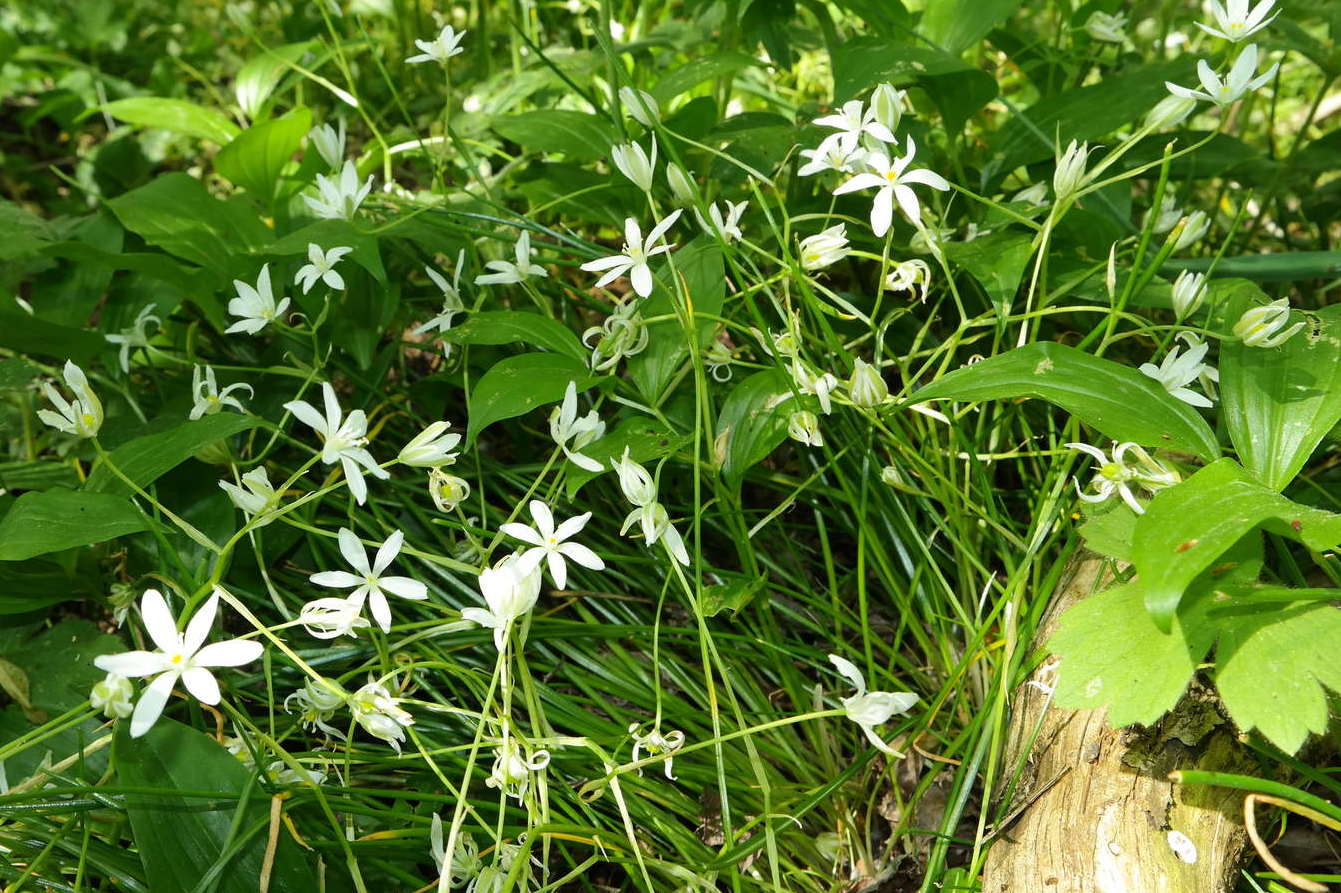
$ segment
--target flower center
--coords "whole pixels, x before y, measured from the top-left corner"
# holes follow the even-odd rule
[[[179,653],[175,653],[170,659],[170,663],[175,666],[177,666],[183,663],[185,659],[185,655]]]

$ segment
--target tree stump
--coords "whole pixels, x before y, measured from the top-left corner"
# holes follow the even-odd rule
[[[1193,688],[1170,714],[1151,728],[1112,729],[1103,710],[1066,711],[1050,703],[1058,660],[1051,656],[1013,693],[1005,765],[1008,774],[1025,762],[985,863],[983,893],[1214,893],[1231,890],[1246,842],[1239,794],[1215,787],[1183,787],[1168,781],[1168,772],[1183,768],[1244,772],[1249,763],[1211,693]],[[1036,646],[1045,645],[1063,611],[1112,580],[1113,562],[1090,554],[1075,558],[1060,584],[1040,630]]]

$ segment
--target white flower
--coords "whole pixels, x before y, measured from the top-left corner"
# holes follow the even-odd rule
[[[1205,396],[1189,389],[1187,385],[1199,378],[1207,365],[1203,362],[1210,345],[1201,341],[1180,357],[1180,347],[1173,345],[1159,366],[1147,362],[1138,367],[1140,372],[1160,383],[1170,395],[1190,405],[1205,408],[1213,405],[1212,401]]]
[[[1121,44],[1127,38],[1124,32],[1128,19],[1127,15],[1117,14],[1112,15],[1099,11],[1095,11],[1089,17],[1084,26],[1086,32],[1093,40]]]
[[[1089,503],[1102,503],[1117,495],[1137,514],[1144,514],[1144,509],[1135,497],[1134,488],[1139,488],[1151,493],[1177,484],[1180,479],[1177,473],[1168,469],[1151,457],[1144,449],[1132,442],[1114,443],[1110,458],[1100,448],[1082,443],[1066,443],[1066,447],[1086,453],[1098,461],[1099,465],[1091,484],[1095,492],[1087,495],[1082,489],[1078,478],[1075,482],[1078,498]],[[1134,463],[1127,459],[1128,453],[1135,459]]]
[[[1196,107],[1197,101],[1193,98],[1171,95],[1165,97],[1158,102],[1146,116],[1145,125],[1153,129],[1164,129],[1176,126],[1186,119]]]
[[[367,600],[373,618],[384,633],[389,633],[392,619],[386,592],[411,600],[423,600],[428,597],[427,586],[409,577],[382,575],[400,551],[404,540],[403,532],[396,530],[379,546],[371,566],[366,551],[353,531],[343,527],[338,531],[339,548],[344,558],[357,573],[353,574],[345,571],[324,571],[311,575],[310,580],[316,585],[333,588],[353,588],[346,601],[360,607]]]
[[[1148,224],[1153,216],[1152,231],[1156,233],[1165,233],[1172,229],[1175,224],[1184,217],[1177,203],[1177,197],[1170,191],[1163,198],[1157,210],[1152,209],[1145,215],[1145,220]]]
[[[1205,212],[1198,210],[1189,215],[1181,220],[1182,227],[1177,232],[1172,252],[1180,252],[1193,245],[1204,237],[1210,226],[1210,221]]]
[[[888,388],[878,368],[857,357],[854,361],[854,369],[848,384],[849,396],[853,404],[860,407],[875,407],[884,403],[889,397]]]
[[[798,410],[790,414],[787,431],[789,437],[805,445],[816,447],[822,447],[824,443],[819,427],[819,420],[815,413],[808,410]]]
[[[694,211],[700,225],[707,234],[718,236],[727,242],[742,239],[742,233],[739,226],[739,222],[748,205],[748,201],[736,203],[725,201],[727,212],[724,218],[715,201],[708,206],[709,219],[705,220],[695,207]]]
[[[345,735],[327,723],[346,700],[346,695],[325,680],[307,679],[302,688],[291,693],[283,700],[283,707],[286,713],[291,712],[290,703],[297,702],[300,723],[309,730],[319,729],[327,735],[343,739]]]
[[[1219,374],[1215,367],[1209,364],[1202,364],[1198,371],[1198,381],[1207,397],[1213,401],[1217,399],[1219,379]],[[1198,349],[1203,342],[1195,333],[1188,331],[1183,331],[1177,334],[1177,339],[1185,342],[1189,349]]]
[[[342,420],[342,413],[333,388],[329,383],[322,383],[325,416],[307,401],[292,401],[284,404],[284,408],[315,431],[323,441],[322,460],[325,464],[341,463],[351,492],[360,506],[367,498],[367,488],[360,465],[379,480],[389,478],[390,474],[379,466],[368,451],[362,447],[366,444],[367,419],[363,410],[355,410]]]
[[[1089,150],[1087,142],[1081,143],[1071,140],[1066,149],[1058,156],[1053,179],[1053,188],[1056,199],[1059,203],[1073,196],[1084,183]]]
[[[219,485],[229,496],[234,505],[245,513],[250,518],[255,520],[253,526],[259,528],[270,523],[274,517],[266,517],[277,504],[278,497],[269,480],[264,466],[258,466],[241,476],[242,487],[225,480],[219,481]]]
[[[583,332],[582,339],[584,345],[592,349],[591,368],[597,372],[607,371],[617,365],[621,358],[637,355],[646,348],[650,340],[650,334],[639,313],[634,299],[617,302],[611,313],[601,325],[590,327]],[[591,341],[593,337],[597,339],[594,346]]]
[[[538,598],[541,580],[539,566],[532,566],[529,570],[522,567],[519,553],[502,558],[492,567],[480,572],[478,584],[487,608],[468,607],[461,610],[461,618],[494,630],[494,642],[500,652],[504,651],[508,633],[513,622],[527,614],[534,606]]]
[[[718,340],[712,342],[709,347],[705,349],[703,358],[705,366],[715,380],[723,383],[731,379],[733,372],[731,365],[735,356],[730,346],[722,341]]]
[[[1207,293],[1206,278],[1204,274],[1183,270],[1176,278],[1172,286],[1171,298],[1173,308],[1176,318],[1180,321],[1195,312],[1201,305]]]
[[[531,248],[529,231],[523,231],[515,244],[514,250],[515,262],[500,260],[492,260],[485,263],[486,268],[496,272],[478,275],[473,282],[477,285],[490,284],[507,284],[518,283],[532,276],[548,277],[547,271],[541,266],[531,263]]]
[[[361,615],[362,601],[355,601],[347,598],[331,597],[323,597],[305,603],[300,610],[298,620],[308,633],[319,639],[330,639],[345,635],[356,637],[356,630],[370,627],[369,621]]]
[[[896,264],[886,277],[884,285],[887,290],[894,292],[907,291],[911,293],[920,293],[920,301],[925,302],[927,295],[927,290],[931,280],[931,270],[927,263],[919,259],[912,259]]]
[[[448,421],[438,421],[432,423],[413,439],[400,451],[398,458],[401,463],[416,467],[434,467],[454,463],[458,454],[451,451],[461,442],[461,435],[456,433],[445,433],[450,426]]]
[[[676,730],[663,734],[659,727],[654,727],[644,734],[637,734],[640,724],[632,723],[627,730],[633,739],[631,760],[635,763],[639,761],[641,751],[645,750],[652,757],[665,755],[664,774],[668,780],[675,780],[672,770],[673,756],[683,745],[685,741],[684,731]],[[637,772],[641,776],[641,767]]]
[[[695,191],[692,181],[684,170],[677,164],[671,162],[666,165],[666,179],[673,196],[680,205],[688,206],[694,203]]]
[[[429,490],[430,496],[439,511],[448,512],[455,510],[460,503],[470,496],[471,489],[469,483],[458,476],[445,473],[439,468],[435,467],[430,470],[429,477]]]
[[[1281,298],[1264,305],[1253,307],[1245,311],[1233,327],[1233,334],[1242,340],[1245,345],[1250,347],[1273,348],[1279,346],[1305,327],[1305,321],[1299,321],[1285,329],[1289,319],[1289,307],[1288,298]]]
[[[152,312],[154,305],[148,304],[141,308],[135,319],[129,327],[122,329],[120,333],[106,335],[105,339],[110,343],[120,345],[119,357],[120,367],[124,373],[129,373],[129,354],[131,349],[147,347],[149,342],[147,330],[150,323],[161,329],[161,319]]]
[[[1260,0],[1249,12],[1249,0],[1229,0],[1223,5],[1217,0],[1210,0],[1209,6],[1216,25],[1211,26],[1198,22],[1197,26],[1207,33],[1234,42],[1243,40],[1269,25],[1280,12],[1266,19],[1276,0]]]
[[[315,243],[310,243],[308,249],[309,263],[300,268],[295,277],[295,284],[302,286],[304,294],[308,293],[313,285],[320,279],[330,288],[340,290],[345,289],[345,283],[342,277],[334,268],[341,259],[352,251],[352,247],[336,247],[325,252]]]
[[[323,770],[302,768],[295,769],[290,767],[282,760],[276,760],[267,765],[265,771],[267,776],[272,783],[282,786],[291,786],[303,784],[318,786],[324,783],[326,779],[326,774]]]
[[[255,287],[239,280],[232,281],[238,294],[228,302],[228,314],[242,318],[226,329],[225,333],[243,332],[249,334],[255,334],[280,317],[289,306],[290,298],[282,297],[277,304],[273,294],[268,264],[264,264]]]
[[[401,743],[406,735],[404,729],[414,724],[414,719],[408,712],[398,706],[400,699],[393,698],[387,688],[379,683],[371,681],[351,695],[348,703],[354,719],[371,735],[385,741],[399,753]]]
[[[864,162],[867,156],[866,150],[857,145],[848,143],[842,133],[829,135],[813,150],[804,149],[799,152],[800,156],[807,159],[807,163],[797,169],[798,176],[808,176],[829,171],[848,173],[856,172]]]
[[[801,240],[799,244],[801,266],[807,270],[815,270],[824,268],[846,257],[850,250],[844,224],[840,223]]]
[[[853,100],[844,103],[839,112],[815,119],[813,123],[818,126],[839,129],[843,143],[850,148],[858,144],[862,135],[867,134],[883,143],[896,143],[897,139],[888,126],[877,119],[875,101],[868,110],[861,100]]]
[[[430,850],[435,864],[441,874],[447,874],[449,878],[448,887],[455,887],[475,877],[483,867],[479,855],[478,846],[471,834],[463,833],[457,836],[449,865],[445,846],[442,820],[436,812],[431,818],[430,835]]]
[[[450,330],[455,315],[464,311],[464,305],[459,290],[460,279],[464,263],[465,252],[463,248],[458,255],[452,282],[448,283],[446,278],[430,267],[425,266],[425,272],[442,293],[443,305],[439,314],[420,326],[413,330],[413,334],[422,334],[435,329],[441,333]]]
[[[1223,82],[1205,60],[1199,60],[1197,70],[1203,90],[1199,91],[1166,82],[1167,89],[1177,98],[1209,101],[1221,106],[1233,103],[1249,92],[1258,89],[1274,77],[1279,63],[1275,63],[1263,74],[1254,78],[1258,63],[1258,47],[1254,44],[1247,47],[1241,52]]]
[[[633,143],[613,146],[611,150],[611,158],[617,169],[644,192],[650,192],[652,185],[657,156],[657,145],[654,137],[651,142],[651,151],[650,158],[640,145]]]
[[[125,718],[131,715],[133,708],[132,702],[133,688],[130,682],[126,677],[110,671],[106,677],[93,685],[89,699],[91,708],[102,712],[108,718]]]
[[[582,531],[591,516],[590,511],[564,521],[556,527],[551,510],[545,502],[533,499],[529,504],[529,510],[535,526],[531,527],[515,522],[503,524],[500,531],[533,547],[521,553],[519,561],[523,573],[528,573],[538,567],[541,561],[545,560],[555,586],[561,589],[565,586],[567,570],[565,558],[570,558],[581,566],[594,570],[602,570],[605,566],[603,560],[587,547],[578,543],[565,541]]]
[[[834,190],[835,195],[871,188],[877,188],[870,217],[871,226],[875,236],[882,237],[887,233],[892,223],[893,205],[896,201],[903,212],[916,226],[921,227],[921,213],[919,200],[909,184],[921,184],[940,191],[950,190],[949,183],[939,175],[925,169],[907,169],[917,152],[915,144],[910,135],[905,142],[906,154],[892,160],[882,152],[871,152],[864,161],[870,171],[856,175]]]
[[[662,241],[666,232],[678,219],[682,211],[677,209],[656,224],[644,240],[636,219],[631,217],[625,220],[625,241],[622,253],[587,262],[581,265],[581,269],[590,272],[604,272],[593,287],[603,287],[619,277],[627,274],[636,293],[644,298],[650,295],[655,284],[648,262],[651,257],[670,251],[674,246],[666,244]]]
[[[338,131],[328,123],[313,128],[308,135],[309,142],[315,147],[318,153],[332,171],[340,167],[344,158],[346,137],[346,124],[344,119],[340,118],[338,122]]]
[[[63,377],[74,397],[73,402],[67,402],[51,382],[43,382],[42,391],[55,407],[56,411],[41,409],[36,413],[42,422],[60,431],[80,437],[96,437],[104,420],[103,406],[97,396],[93,393],[83,370],[72,361],[67,360],[63,368]]]
[[[192,392],[194,396],[194,403],[188,418],[195,421],[205,415],[217,413],[225,406],[230,406],[245,414],[245,409],[238,399],[229,395],[234,391],[245,389],[248,393],[250,400],[254,395],[254,391],[250,385],[245,383],[234,383],[219,391],[213,367],[205,366],[202,376],[202,367],[195,365],[193,369]]]
[[[902,115],[904,102],[907,95],[905,91],[896,88],[888,82],[877,85],[872,94],[870,102],[870,113],[872,117],[892,134],[897,130]]]
[[[654,501],[637,506],[625,519],[619,534],[624,535],[635,522],[639,523],[644,539],[645,544],[649,549],[660,540],[672,558],[684,566],[689,566],[690,560],[682,536],[670,522],[668,512],[661,503]],[[627,488],[624,492],[629,495]]]
[[[883,741],[875,732],[875,727],[884,723],[894,716],[905,713],[919,701],[918,695],[908,692],[867,692],[864,675],[854,664],[838,655],[830,653],[829,658],[837,670],[856,686],[856,694],[841,701],[846,711],[847,717],[860,726],[871,743],[883,752],[898,758],[903,756]]]
[[[179,678],[190,694],[206,705],[217,705],[221,699],[218,683],[209,668],[239,666],[254,661],[262,655],[263,647],[259,642],[237,639],[203,645],[218,612],[219,593],[217,589],[193,615],[184,633],[178,633],[173,615],[158,590],[149,589],[141,596],[141,622],[158,651],[134,651],[111,655],[98,655],[93,662],[98,669],[128,677],[156,677],[142,692],[131,718],[130,736],[137,737],[144,735],[158,719]]]
[[[417,64],[429,62],[436,62],[446,65],[449,59],[462,53],[464,49],[459,46],[467,31],[456,32],[451,25],[446,25],[437,37],[430,41],[416,39],[415,44],[422,53],[408,58],[404,61],[409,64]]]
[[[1016,192],[1011,198],[1010,202],[1021,202],[1033,207],[1041,207],[1047,203],[1048,191],[1048,186],[1046,182],[1040,181]]]
[[[623,112],[645,127],[651,128],[660,118],[660,111],[658,103],[652,95],[644,91],[627,86],[619,87],[618,93]]]
[[[372,175],[360,184],[356,167],[353,161],[346,160],[337,180],[318,173],[316,180],[317,196],[304,195],[303,200],[311,211],[320,219],[351,219],[372,188]]]
[[[550,754],[545,750],[537,750],[528,757],[524,755],[520,747],[512,738],[508,737],[495,750],[495,759],[490,776],[486,781],[486,786],[499,789],[505,792],[506,796],[515,797],[520,804],[530,786],[530,776],[532,772],[543,770],[550,762]]]
[[[815,373],[798,358],[794,357],[791,367],[792,378],[799,394],[817,396],[822,413],[829,414],[832,410],[831,393],[840,386],[838,379],[831,373]]]
[[[551,412],[549,419],[551,437],[571,462],[588,471],[597,473],[605,470],[601,463],[581,453],[581,449],[604,436],[606,426],[594,409],[581,418],[577,414],[576,382],[569,381],[562,403]]]

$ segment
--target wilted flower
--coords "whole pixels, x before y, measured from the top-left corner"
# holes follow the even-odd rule
[[[459,45],[467,31],[456,32],[451,25],[447,25],[441,31],[437,37],[430,41],[416,39],[415,44],[422,53],[407,58],[405,62],[409,64],[417,64],[429,62],[436,62],[446,65],[449,59],[463,52],[463,48]]]
[[[188,415],[189,420],[197,420],[203,416],[220,412],[224,406],[230,406],[245,414],[245,409],[237,398],[230,396],[232,392],[244,389],[248,391],[249,399],[254,395],[254,391],[250,385],[245,383],[236,383],[226,386],[221,392],[218,388],[216,378],[213,368],[209,366],[202,367],[195,365],[193,369],[192,392],[194,396],[194,404]]]
[[[590,327],[583,332],[582,338],[583,344],[592,349],[591,368],[597,372],[607,371],[617,365],[620,359],[640,354],[649,344],[650,334],[637,309],[635,300],[625,300],[615,304],[611,313],[601,325]],[[593,338],[597,339],[595,344],[591,343]]]
[[[361,506],[366,500],[367,488],[360,466],[379,479],[389,478],[389,473],[378,465],[369,452],[362,447],[366,444],[367,419],[363,410],[355,410],[342,420],[342,412],[332,386],[328,383],[322,383],[325,412],[324,416],[306,401],[292,401],[284,404],[284,408],[315,431],[323,441],[321,458],[325,464],[341,463],[351,493]]]
[[[704,364],[714,379],[719,382],[727,382],[732,376],[732,364],[734,357],[733,352],[729,346],[721,341],[714,341],[704,352]]]
[[[709,219],[705,220],[695,207],[695,215],[704,231],[710,235],[716,235],[728,242],[742,238],[742,233],[739,227],[739,222],[748,205],[748,201],[736,203],[725,201],[727,212],[724,218],[715,201],[708,206]]]
[[[603,570],[605,565],[602,559],[586,546],[567,540],[581,531],[592,516],[590,511],[564,521],[556,527],[551,510],[545,502],[533,499],[528,506],[535,526],[531,527],[515,522],[502,524],[499,531],[532,546],[523,552],[518,560],[521,573],[528,574],[539,566],[542,561],[546,561],[555,586],[561,589],[565,586],[567,569],[565,559],[571,559],[581,566],[594,570]]]
[[[440,333],[447,332],[452,326],[455,315],[464,311],[464,305],[459,290],[459,285],[464,263],[464,248],[458,254],[452,282],[448,283],[445,277],[431,267],[425,266],[425,272],[442,293],[443,305],[439,314],[413,330],[413,334],[422,334],[435,329]]]
[[[657,494],[655,483],[646,468],[631,459],[629,448],[626,446],[620,459],[611,462],[611,467],[616,473],[622,491],[626,499],[634,505],[640,507],[648,505],[655,501]]]
[[[1305,327],[1305,321],[1299,321],[1285,329],[1289,319],[1289,307],[1288,298],[1281,298],[1264,305],[1253,307],[1245,311],[1233,327],[1233,334],[1242,340],[1245,345],[1250,347],[1273,348],[1279,346]]]
[[[478,584],[487,608],[471,607],[463,608],[460,615],[463,619],[493,630],[494,642],[500,652],[504,651],[508,633],[513,622],[529,613],[537,601],[541,582],[538,565],[532,565],[529,570],[522,567],[519,553],[506,557],[480,573]]]
[[[657,145],[654,137],[651,141],[651,157],[636,143],[616,145],[611,150],[611,158],[617,169],[644,192],[650,192],[657,158]]]
[[[588,471],[599,472],[603,470],[603,464],[579,452],[583,447],[599,439],[604,435],[606,427],[594,409],[581,418],[577,414],[576,383],[569,381],[562,403],[552,411],[549,420],[551,437],[571,462]]]
[[[1201,305],[1207,293],[1206,278],[1204,274],[1183,270],[1176,278],[1172,286],[1171,297],[1173,308],[1176,318],[1180,321],[1194,313]]]
[[[338,131],[328,123],[315,127],[308,134],[310,144],[314,146],[321,157],[332,170],[340,167],[344,159],[346,135],[346,122],[341,117],[338,121]]]
[[[908,692],[867,692],[864,675],[853,663],[835,654],[830,654],[829,658],[837,670],[851,682],[857,690],[855,695],[841,700],[846,711],[847,717],[861,727],[869,741],[881,751],[897,758],[902,758],[902,754],[890,747],[875,733],[875,728],[894,716],[907,712],[919,701],[918,695]]]
[[[1217,0],[1210,0],[1209,5],[1216,25],[1211,26],[1198,22],[1197,26],[1207,33],[1234,42],[1243,40],[1269,25],[1280,12],[1266,19],[1276,0],[1260,0],[1249,12],[1249,0],[1229,0],[1223,5]]]
[[[531,247],[529,231],[522,231],[514,247],[515,262],[500,260],[487,261],[484,267],[495,272],[478,275],[473,282],[477,285],[490,284],[508,284],[519,283],[532,276],[547,277],[548,273],[544,268],[531,262]]]
[[[1078,144],[1075,140],[1071,140],[1066,150],[1060,154],[1057,160],[1053,180],[1053,187],[1057,202],[1061,203],[1075,194],[1084,183],[1089,150],[1087,142]]]
[[[644,734],[637,734],[640,724],[634,723],[629,726],[628,731],[633,738],[632,762],[639,762],[640,752],[645,750],[650,757],[665,755],[664,774],[668,780],[675,780],[672,770],[673,754],[682,747],[685,741],[684,731],[676,730],[663,734],[657,725]],[[641,768],[637,771],[641,776]]]
[[[217,705],[221,699],[220,690],[210,668],[239,666],[254,661],[262,655],[263,647],[259,642],[237,639],[204,645],[218,611],[219,593],[217,589],[193,615],[184,633],[179,633],[173,615],[158,590],[148,589],[141,598],[141,618],[145,629],[158,651],[135,651],[95,657],[94,664],[98,669],[128,677],[156,676],[142,693],[132,715],[130,731],[131,738],[143,736],[158,719],[179,678],[193,696],[206,705]]]
[[[357,574],[344,571],[325,571],[310,575],[311,582],[319,586],[335,588],[353,588],[346,600],[359,608],[367,600],[372,616],[384,633],[389,633],[392,619],[386,593],[412,600],[425,600],[428,596],[427,587],[422,583],[406,576],[384,576],[383,573],[400,552],[404,541],[403,533],[397,529],[381,544],[371,565],[365,550],[355,533],[347,528],[340,528],[337,535],[340,552]]]
[[[824,268],[846,257],[850,251],[844,223],[839,223],[801,240],[799,244],[800,254],[799,259],[802,267],[807,270],[815,270]]]
[[[917,226],[921,227],[921,212],[919,200],[909,184],[921,184],[936,190],[945,191],[950,189],[949,183],[939,175],[925,169],[907,169],[915,157],[916,146],[910,135],[905,142],[905,155],[891,159],[882,152],[871,152],[864,161],[870,172],[857,174],[834,190],[835,196],[873,187],[878,190],[874,199],[870,218],[873,234],[882,238],[888,231],[892,223],[893,206],[896,201],[907,218]]]
[[[812,395],[817,397],[822,413],[829,414],[832,410],[831,393],[840,386],[838,379],[830,372],[819,373],[811,369],[800,358],[794,358],[790,369],[796,389],[801,395]]]
[[[919,294],[920,301],[925,302],[931,278],[931,270],[927,263],[919,259],[911,259],[896,264],[887,275],[884,284],[886,289],[892,292],[901,292],[906,291]]]
[[[448,886],[455,887],[478,875],[482,867],[478,847],[472,835],[466,832],[457,836],[449,864],[445,848],[442,819],[436,813],[432,816],[430,830],[430,849],[434,862],[440,873],[448,875]]]
[[[1178,205],[1176,196],[1169,192],[1163,197],[1157,212],[1153,209],[1145,215],[1148,223],[1153,216],[1152,231],[1156,233],[1165,233],[1172,229],[1183,217],[1182,211]]]
[[[252,525],[257,528],[264,526],[272,521],[273,517],[266,517],[278,502],[278,497],[269,480],[264,466],[258,466],[241,476],[242,488],[228,481],[219,480],[219,485],[229,496],[234,505],[243,511],[252,521]]]
[[[875,407],[884,403],[889,397],[888,387],[878,369],[857,357],[854,361],[854,369],[848,384],[849,398],[854,405],[867,408]]]
[[[1102,503],[1117,495],[1137,514],[1144,514],[1144,509],[1135,497],[1134,489],[1142,489],[1150,493],[1175,485],[1180,481],[1179,475],[1155,460],[1141,447],[1132,442],[1114,443],[1110,459],[1101,448],[1082,443],[1068,443],[1064,446],[1086,453],[1100,463],[1091,482],[1095,492],[1088,495],[1082,490],[1078,478],[1075,482],[1078,498],[1089,503]]]
[[[1121,14],[1110,15],[1101,11],[1095,11],[1090,15],[1083,28],[1089,36],[1097,41],[1122,44],[1126,38],[1124,31],[1128,20],[1128,16]]]
[[[282,315],[289,305],[290,299],[283,296],[277,304],[273,294],[268,264],[264,264],[255,287],[239,280],[232,281],[237,293],[230,301],[227,308],[229,314],[242,318],[226,329],[225,333],[243,332],[249,334],[255,334]]]
[[[1048,186],[1046,182],[1039,181],[1020,190],[1010,197],[1010,201],[1024,203],[1034,207],[1040,207],[1046,205],[1048,198]]]
[[[663,543],[671,557],[684,566],[689,566],[690,560],[682,536],[670,522],[668,513],[661,503],[653,501],[635,508],[625,519],[619,534],[624,535],[635,522],[639,524],[644,538],[645,545],[650,548],[659,541]]]
[[[651,257],[667,252],[674,246],[663,243],[658,246],[667,231],[678,219],[682,211],[677,209],[656,224],[644,240],[636,219],[631,217],[625,220],[625,241],[622,253],[583,263],[580,268],[589,272],[604,272],[594,285],[598,288],[603,287],[619,277],[627,274],[636,293],[643,297],[649,296],[653,290],[654,281],[648,262]]]
[[[454,463],[458,454],[452,451],[461,441],[461,435],[456,433],[445,433],[450,426],[448,421],[436,421],[429,425],[400,451],[398,458],[401,463],[416,467],[434,467]]]
[[[819,420],[815,413],[808,410],[800,410],[792,412],[788,421],[787,433],[790,438],[808,446],[817,447],[822,447],[824,442],[819,427]]]
[[[445,473],[441,469],[435,467],[430,470],[429,477],[429,494],[435,505],[440,511],[447,512],[455,510],[460,503],[469,497],[471,490],[469,483],[458,476]]]
[[[358,601],[337,597],[323,597],[305,603],[300,610],[298,620],[308,633],[319,639],[330,639],[345,635],[356,638],[355,630],[370,628],[370,622],[361,615],[362,607],[362,598]]]
[[[343,739],[345,735],[328,724],[335,713],[346,701],[346,695],[326,680],[307,679],[302,688],[289,694],[283,701],[283,707],[286,713],[291,711],[291,702],[296,703],[300,722],[308,730],[318,729],[330,736]]]
[[[532,772],[543,770],[549,764],[550,756],[547,750],[537,750],[529,756],[525,755],[517,742],[510,737],[506,737],[500,746],[495,749],[495,758],[490,777],[485,781],[488,787],[497,788],[505,792],[506,796],[515,797],[519,803],[523,801],[530,784]]]
[[[388,743],[399,753],[401,744],[405,736],[405,729],[415,723],[410,713],[399,707],[399,699],[392,697],[388,689],[380,683],[371,681],[351,695],[348,702],[353,717],[369,734]]]
[[[1207,343],[1201,342],[1180,356],[1180,346],[1173,346],[1158,367],[1148,362],[1139,367],[1140,372],[1158,382],[1172,396],[1190,405],[1204,408],[1212,406],[1212,401],[1205,396],[1189,389],[1187,385],[1200,378],[1206,365],[1204,359],[1209,348]]]
[[[104,419],[104,412],[101,402],[91,389],[84,371],[72,361],[67,360],[63,368],[63,378],[73,394],[73,402],[67,402],[54,385],[47,381],[42,384],[43,393],[55,407],[56,411],[42,409],[37,412],[38,418],[44,423],[60,431],[80,437],[91,438],[97,436]]]
[[[161,329],[161,319],[152,312],[154,305],[148,304],[141,308],[132,324],[117,334],[106,335],[105,339],[110,343],[119,344],[119,363],[123,373],[129,373],[129,354],[131,349],[147,347],[149,342],[147,330],[150,323]]]
[[[658,103],[652,95],[644,91],[627,86],[621,86],[618,93],[623,111],[645,127],[651,128],[660,118],[660,111]]]
[[[1203,100],[1223,106],[1233,103],[1249,92],[1258,89],[1273,78],[1280,63],[1275,63],[1262,75],[1254,77],[1257,68],[1259,53],[1256,44],[1247,47],[1241,52],[1223,82],[1204,59],[1198,62],[1197,71],[1203,90],[1196,91],[1166,81],[1166,88],[1175,96],[1186,99]]]
[[[356,167],[353,161],[346,160],[337,179],[318,174],[316,178],[317,196],[303,195],[303,201],[317,217],[325,219],[352,219],[357,210],[372,188],[372,175],[360,184]]]
[[[317,243],[310,243],[308,247],[309,263],[300,268],[295,277],[295,284],[302,286],[304,294],[308,293],[313,285],[320,279],[330,288],[340,290],[346,288],[342,276],[333,268],[343,257],[354,250],[350,247],[336,247],[324,252]]]
[[[133,708],[132,701],[133,687],[127,678],[114,672],[109,672],[106,677],[93,685],[89,699],[91,708],[102,712],[108,718],[125,718],[131,715]]]

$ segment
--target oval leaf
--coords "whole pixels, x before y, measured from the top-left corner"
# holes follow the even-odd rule
[[[585,363],[589,353],[571,330],[556,321],[535,313],[515,311],[487,311],[472,314],[463,322],[442,335],[442,340],[458,344],[473,344],[496,345],[511,343],[524,343],[556,352]]]
[[[241,133],[218,153],[215,159],[217,173],[266,202],[272,197],[282,170],[299,148],[311,124],[311,113],[304,107],[299,107],[281,118],[254,125]]]
[[[500,360],[482,376],[471,395],[469,420],[466,441],[467,445],[473,444],[479,432],[494,422],[522,415],[543,404],[556,402],[562,399],[569,382],[576,382],[579,391],[586,389],[593,379],[585,364],[566,355],[542,353],[528,353]]]
[[[137,438],[122,445],[111,453],[111,460],[124,475],[141,487],[146,486],[205,447],[233,434],[259,426],[263,422],[255,416],[221,412],[195,421],[189,421],[170,430]],[[102,462],[93,471],[85,485],[86,491],[129,495],[132,490]]]
[[[123,496],[57,488],[40,492],[28,492],[19,497],[0,521],[0,561],[12,561],[99,542],[148,529],[144,516]]]
[[[106,103],[99,109],[115,118],[130,124],[184,134],[226,145],[239,134],[239,128],[220,112],[185,100],[157,97],[135,97]]]
[[[748,469],[768,456],[787,436],[787,425],[790,412],[800,407],[790,401],[793,392],[785,375],[777,369],[770,369],[753,374],[740,383],[727,398],[718,417],[716,442],[723,475],[730,486],[737,487]]]

